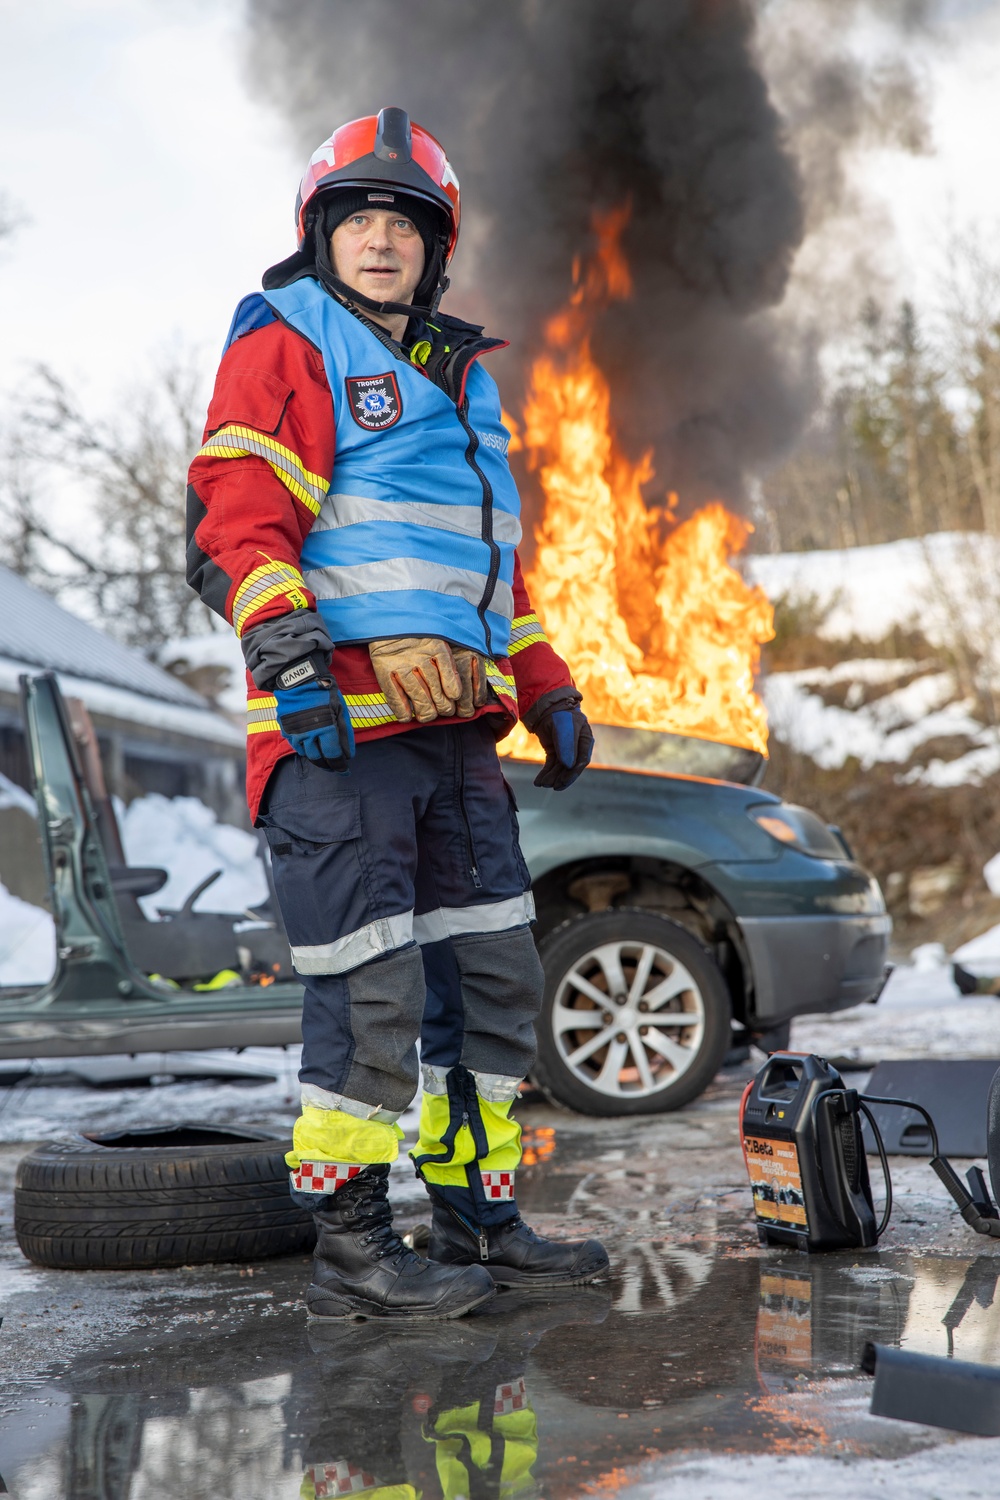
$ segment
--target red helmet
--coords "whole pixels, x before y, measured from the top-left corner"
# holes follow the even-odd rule
[[[332,189],[392,185],[404,193],[431,203],[440,211],[449,230],[443,260],[446,266],[454,251],[460,227],[460,193],[458,180],[439,142],[421,126],[412,124],[405,110],[385,107],[376,115],[359,118],[339,127],[313,154],[302,180],[295,208],[299,249],[305,241],[310,208],[315,207],[317,198]]]

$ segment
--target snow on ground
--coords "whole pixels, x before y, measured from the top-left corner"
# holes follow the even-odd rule
[[[794,1050],[814,1052],[821,1056],[851,1058],[870,1063],[882,1060],[932,1057],[1000,1059],[1000,999],[984,996],[962,997],[952,979],[949,958],[941,944],[928,944],[914,950],[910,963],[896,967],[877,1005],[865,1004],[840,1013],[800,1017],[792,1022],[791,1046]],[[959,947],[954,956],[973,972],[1000,976],[1000,926]]]
[[[185,1121],[267,1129],[289,1139],[299,1108],[298,1074],[301,1048],[291,1047],[228,1049],[194,1053],[179,1052],[127,1057],[38,1060],[24,1063],[0,1062],[0,1140],[6,1143],[31,1142],[64,1138],[71,1133],[96,1133],[172,1126]],[[404,1153],[393,1174],[393,1197],[398,1201],[422,1195],[422,1190]],[[419,1102],[401,1115],[400,1124],[411,1139],[417,1132]]]
[[[297,1077],[300,1048],[249,1048],[242,1052],[168,1053],[134,1059],[123,1058],[46,1059],[28,1063],[0,1062],[0,1136],[5,1142],[50,1140],[66,1136],[67,1130],[82,1132],[152,1127],[186,1121],[209,1121],[218,1125],[238,1126],[251,1121],[263,1127],[289,1130],[299,1107]],[[115,1074],[122,1080],[116,1087]]]
[[[997,1452],[996,1440],[974,1439],[923,1429],[932,1445],[927,1451],[893,1459],[857,1458],[841,1452],[828,1458],[784,1452],[759,1454],[717,1455],[693,1453],[668,1466],[653,1461],[630,1482],[619,1471],[614,1494],[623,1500],[744,1500],[749,1492],[824,1496],[849,1495],[865,1500],[904,1496],[911,1500],[979,1500],[992,1494]],[[867,1427],[873,1441],[898,1442],[898,1424],[884,1418],[870,1418]],[[859,1417],[868,1398],[854,1395],[847,1400]]]

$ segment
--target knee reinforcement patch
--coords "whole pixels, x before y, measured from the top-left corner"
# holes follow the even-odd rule
[[[453,948],[460,975],[464,1022],[463,1065],[472,1071],[523,1078],[535,1060],[535,1022],[541,1007],[544,977],[534,942],[528,927],[496,933],[471,935],[453,939]]]

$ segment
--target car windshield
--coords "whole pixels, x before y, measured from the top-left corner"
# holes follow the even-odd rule
[[[593,723],[595,739],[594,764],[618,769],[698,776],[756,786],[763,775],[767,760],[759,752],[703,739],[646,729],[628,728]]]

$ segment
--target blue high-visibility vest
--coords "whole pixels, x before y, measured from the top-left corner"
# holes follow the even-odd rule
[[[510,435],[502,423],[497,384],[477,361],[470,366],[459,405],[417,367],[399,357],[311,277],[246,299],[238,307],[227,343],[277,316],[320,350],[333,400],[336,428],[335,465],[329,489],[300,553],[302,573],[335,644],[411,635],[438,636],[494,657],[507,655],[513,611],[514,552],[521,536],[519,496],[506,458]]]

